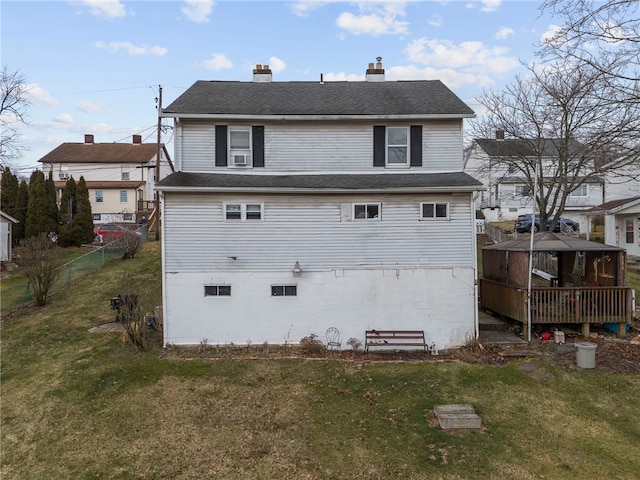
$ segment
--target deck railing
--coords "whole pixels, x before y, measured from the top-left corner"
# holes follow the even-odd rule
[[[629,287],[532,287],[531,294],[531,322],[535,324],[588,323],[629,323],[633,320],[634,306],[634,290]],[[516,287],[485,279],[480,279],[480,304],[482,308],[524,323],[528,319],[527,302],[527,288]]]

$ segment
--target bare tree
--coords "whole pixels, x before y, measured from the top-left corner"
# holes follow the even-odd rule
[[[506,138],[519,140],[520,148],[508,150],[481,166],[481,173],[509,172],[510,176],[518,177],[533,193],[536,170],[539,189],[536,196],[536,209],[540,214],[540,224],[545,225],[548,218],[555,213],[554,223],[564,211],[569,195],[581,185],[596,180],[609,171],[637,161],[639,157],[637,136],[640,125],[640,104],[631,102],[619,102],[620,92],[610,80],[609,74],[569,59],[559,59],[543,66],[527,66],[527,75],[519,77],[501,92],[486,92],[478,100],[486,110],[486,114],[473,124],[471,132],[475,138],[492,138],[496,130],[504,130]]]
[[[7,66],[3,66],[0,75],[0,167],[11,166],[12,161],[19,155],[22,149],[19,143],[18,125],[25,123],[26,110],[30,104],[27,95],[28,88],[24,76],[18,72],[9,72]]]
[[[608,75],[613,75],[622,81],[620,87],[627,89],[627,93],[637,99],[639,94],[637,89],[633,89],[634,85],[640,78],[640,3],[636,0],[606,0],[602,1],[584,0],[545,0],[540,9],[551,12],[554,17],[561,19],[563,25],[552,34],[544,39],[541,46],[541,55],[545,57],[556,57],[571,58],[578,63],[585,64]],[[613,72],[609,69],[615,67]]]
[[[28,280],[30,289],[32,290],[36,304],[41,306],[47,303],[51,289],[60,276],[63,259],[61,252],[61,248],[54,244],[45,232],[28,238],[24,241],[25,250],[21,262],[24,273]]]

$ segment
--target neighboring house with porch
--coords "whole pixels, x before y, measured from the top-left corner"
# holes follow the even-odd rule
[[[587,213],[590,219],[599,216],[603,216],[604,220],[604,244],[613,245],[624,248],[629,256],[640,256],[640,196],[635,196],[626,198],[609,201],[591,209]]]
[[[18,220],[7,214],[1,211],[0,212],[0,261],[4,262],[7,261],[11,261],[12,257],[12,234],[13,224],[18,222]]]
[[[485,187],[476,197],[476,209],[483,213],[487,221],[493,222],[516,219],[520,214],[531,213],[532,207],[532,194],[530,186],[518,170],[517,163],[527,158],[540,158],[543,168],[553,170],[558,158],[558,139],[544,139],[540,142],[520,139],[505,139],[503,131],[497,131],[495,139],[486,139],[476,138],[466,150],[464,171],[480,180]],[[587,222],[583,212],[603,202],[605,189],[603,177],[587,178],[580,186],[570,193],[562,216],[580,222],[581,232],[586,228]],[[573,150],[581,149],[581,143],[572,140],[569,147]]]
[[[40,159],[45,175],[52,171],[59,199],[67,180],[72,177],[77,182],[81,176],[86,180],[95,224],[114,223],[135,223],[144,215],[148,217],[155,208],[156,160],[160,156],[160,178],[167,176],[173,169],[172,161],[164,145],[160,145],[159,150],[157,143],[142,143],[141,135],[133,135],[131,143],[94,143],[94,135],[86,134],[83,143],[63,143]]]
[[[440,81],[386,81],[381,63],[368,65],[365,82],[274,82],[268,66],[257,65],[251,82],[229,81],[198,81],[161,112],[162,117],[175,119],[175,172],[158,183],[162,207],[164,343],[169,344],[281,344],[294,343],[314,332],[323,340],[328,327],[338,327],[343,347],[351,336],[364,342],[365,330],[397,329],[424,330],[427,342],[441,348],[460,346],[477,334],[476,251],[473,195],[482,184],[463,172],[463,119],[474,117],[474,112]]]

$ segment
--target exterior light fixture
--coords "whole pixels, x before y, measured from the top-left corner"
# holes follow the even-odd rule
[[[301,276],[302,270],[298,261],[296,261],[293,269],[292,272],[295,277],[297,277]]]

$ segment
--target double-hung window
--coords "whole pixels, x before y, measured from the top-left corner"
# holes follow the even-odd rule
[[[102,191],[99,190],[95,191],[95,199],[96,203],[103,203],[104,199],[103,195],[103,191]]]
[[[251,127],[243,127],[231,126],[228,128],[229,136],[229,151],[230,165],[238,167],[251,166],[252,162],[251,139]]]
[[[263,218],[263,204],[257,203],[224,203],[224,219],[227,221],[261,221]]]
[[[449,204],[445,202],[441,203],[431,202],[422,202],[421,205],[421,220],[445,220],[449,218]]]
[[[588,195],[587,185],[586,184],[582,184],[572,191],[570,194],[571,197],[587,197]]]
[[[386,129],[387,133],[387,151],[386,162],[387,166],[409,166],[409,131],[408,127],[389,127]]]
[[[121,192],[120,190],[120,203],[127,203],[128,201],[128,193],[126,190],[122,190]]]
[[[124,166],[124,164],[121,168],[121,180],[126,181],[130,180],[130,167],[128,166]]]
[[[529,186],[527,185],[516,185],[515,188],[515,192],[517,196],[523,197],[527,197],[531,195],[531,190]]]
[[[353,221],[380,221],[381,215],[381,203],[353,203]]]

